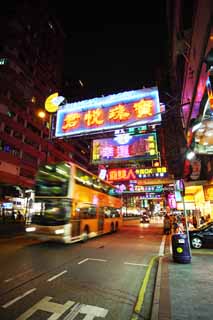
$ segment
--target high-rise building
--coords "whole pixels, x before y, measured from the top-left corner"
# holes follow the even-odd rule
[[[49,116],[46,112],[46,117],[41,119],[38,114],[40,110],[44,110],[45,99],[51,94],[55,92],[60,92],[62,80],[63,61],[64,51],[65,35],[60,25],[51,13],[46,1],[17,1],[14,7],[10,7],[2,15],[0,22],[2,32],[0,36],[0,84],[1,88],[0,95],[0,199],[6,184],[12,186],[19,186],[25,188],[30,188],[34,182],[34,177],[38,166],[44,163],[53,162],[63,160],[73,160],[82,164],[89,162],[80,146],[74,147],[70,141],[66,141],[55,139],[49,140]]]

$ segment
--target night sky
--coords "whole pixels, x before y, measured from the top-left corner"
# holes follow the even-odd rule
[[[95,8],[95,11],[90,10],[87,16],[87,7],[84,11],[69,7],[69,1],[65,1],[62,7],[59,3],[54,7],[57,16],[66,34],[65,67],[64,75],[66,80],[64,88],[64,93],[69,100],[73,100],[99,96],[147,87],[151,87],[157,84],[159,68],[164,68],[168,53],[167,40],[166,1],[158,1],[147,3],[145,9],[129,5],[124,12],[117,10],[112,17],[105,8]],[[104,23],[109,21],[121,21],[121,23]],[[104,15],[101,20],[100,12]],[[134,21],[139,23],[125,23]],[[83,87],[79,81],[77,80],[81,80]],[[85,5],[81,3],[82,8]]]

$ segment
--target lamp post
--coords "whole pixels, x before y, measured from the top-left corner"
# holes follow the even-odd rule
[[[184,188],[184,192],[181,194],[182,196],[183,209],[185,221],[185,225],[187,238],[189,250],[190,258],[191,256],[191,248],[189,234],[187,219],[187,215],[186,210],[184,197],[185,193],[185,186]]]

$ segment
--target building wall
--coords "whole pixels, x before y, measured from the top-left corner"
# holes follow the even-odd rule
[[[183,85],[182,92],[182,103],[190,102],[189,106],[184,107],[184,116],[186,128],[190,125],[190,120],[197,117],[199,113],[200,106],[205,90],[206,81],[207,77],[207,67],[205,63],[205,57],[207,53],[213,45],[213,38],[211,41],[210,38],[212,21],[213,9],[213,4],[211,0],[207,0],[203,1],[196,1],[196,5],[194,8],[193,24],[192,29],[190,43],[190,48],[187,54],[187,60],[185,64],[185,69]]]
[[[6,184],[19,185],[26,188],[33,186],[35,173],[39,165],[49,162],[72,159],[76,158],[77,162],[89,162],[80,151],[69,142],[65,142],[61,140],[48,141],[49,133],[49,121],[48,116],[43,120],[38,117],[38,111],[44,108],[45,99],[52,93],[60,91],[61,86],[65,36],[60,26],[56,20],[51,14],[47,6],[46,1],[17,1],[0,20],[1,31],[0,36],[0,85],[1,89],[0,94],[0,185]]]

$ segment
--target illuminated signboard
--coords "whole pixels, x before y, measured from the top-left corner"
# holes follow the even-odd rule
[[[116,188],[113,192],[116,194],[140,194],[140,197],[152,199],[155,198],[162,198],[163,196],[163,187],[162,185],[150,186],[140,186],[136,185],[133,183],[123,184],[125,183],[118,183],[120,184],[116,184],[115,187]]]
[[[150,168],[117,168],[105,169],[107,170],[106,174],[107,178],[107,180],[112,182],[119,181],[128,181],[133,180],[131,181],[137,180],[141,182],[143,185],[143,178],[159,178],[164,177],[168,175],[166,167],[154,167]]]
[[[117,138],[110,138],[93,140],[92,147],[92,163],[96,164],[99,163],[114,162],[122,160],[127,160],[129,161],[137,159],[146,160],[152,160],[158,158],[158,153],[157,144],[156,133],[150,133],[148,134],[144,134],[137,136],[131,136],[129,140],[124,140],[121,145],[121,141],[118,141]]]
[[[163,185],[158,185],[148,186],[139,185],[132,182],[133,183],[129,182],[131,183],[116,183],[115,186],[118,193],[148,193],[146,194],[153,193],[162,193],[163,191]]]
[[[96,98],[67,104],[57,110],[57,116],[55,136],[57,137],[68,136],[76,136],[84,134],[91,134],[107,131],[112,131],[120,128],[127,127],[139,126],[146,123],[155,123],[161,121],[160,106],[157,86],[152,88],[125,92],[104,97]]]

